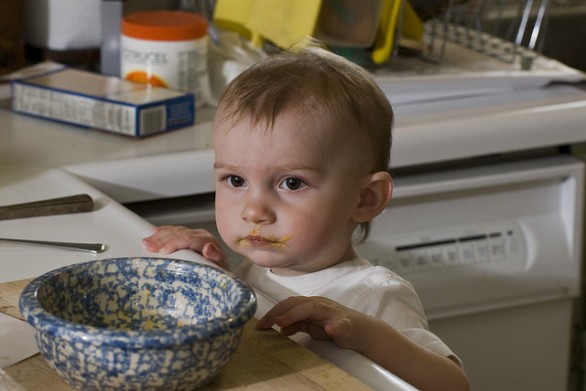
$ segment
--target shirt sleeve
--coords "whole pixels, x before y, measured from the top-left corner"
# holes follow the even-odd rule
[[[383,320],[395,328],[412,341],[425,348],[446,357],[451,357],[461,365],[460,360],[442,340],[428,329],[428,323],[420,300],[411,284],[399,276],[391,272],[383,272],[379,271],[366,276],[360,285],[359,292],[355,292],[355,304],[351,306],[360,311]]]

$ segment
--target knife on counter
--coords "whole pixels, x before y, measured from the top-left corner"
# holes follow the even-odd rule
[[[31,202],[10,205],[4,206],[0,206],[0,220],[45,216],[87,212],[94,210],[94,201],[88,194],[78,194],[69,196],[55,198]]]

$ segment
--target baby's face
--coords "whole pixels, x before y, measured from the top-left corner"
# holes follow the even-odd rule
[[[355,256],[351,243],[351,236],[356,224],[352,216],[359,199],[361,187],[368,173],[356,158],[357,143],[349,140],[349,130],[335,129],[329,119],[285,113],[278,117],[271,131],[264,124],[254,125],[245,118],[230,128],[226,122],[215,123],[214,130],[216,193],[216,220],[220,234],[229,247],[258,265],[269,268],[277,274],[292,275],[316,271]]]

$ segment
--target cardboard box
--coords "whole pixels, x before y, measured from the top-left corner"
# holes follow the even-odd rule
[[[193,125],[195,118],[195,102],[192,94],[130,82],[117,78],[75,69],[66,68],[41,76],[12,81],[11,85],[12,107],[14,111],[75,125],[103,130],[135,137],[143,137],[182,127]]]

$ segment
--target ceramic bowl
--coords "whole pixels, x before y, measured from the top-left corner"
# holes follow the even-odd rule
[[[238,345],[244,325],[253,315],[256,309],[256,298],[250,287],[230,274],[218,268],[188,261],[156,258],[114,258],[75,264],[51,271],[33,280],[24,290],[20,299],[20,312],[33,327],[38,347],[47,362],[69,383],[80,389],[153,390],[185,390],[197,388],[208,382],[221,371]]]

